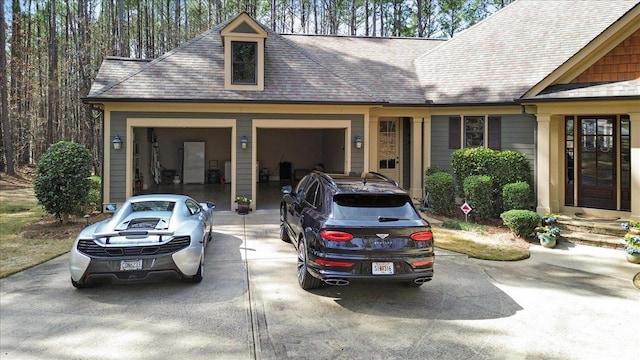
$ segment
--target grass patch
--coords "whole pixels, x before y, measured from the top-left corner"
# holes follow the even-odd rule
[[[441,226],[448,229],[470,231],[484,235],[486,234],[485,228],[481,225],[472,223],[462,222],[454,220],[445,220]]]
[[[60,239],[56,239],[49,237],[44,238],[36,236],[25,238],[23,233],[26,228],[31,227],[41,221],[44,215],[43,209],[38,204],[32,189],[14,189],[10,190],[0,190],[0,279],[52,259],[69,251],[75,237]],[[41,226],[48,226],[46,223]]]
[[[530,257],[530,253],[529,249],[510,244],[488,243],[474,240],[470,232],[449,229],[442,227],[433,227],[435,242],[435,247],[446,250],[466,254],[473,258],[497,261],[516,261],[526,259]]]

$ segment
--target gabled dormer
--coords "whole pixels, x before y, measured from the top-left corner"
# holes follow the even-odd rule
[[[242,13],[221,30],[221,35],[223,39],[225,55],[224,59],[225,63],[224,67],[225,71],[225,89],[232,90],[263,91],[264,87],[264,59],[265,41],[267,37],[267,32],[252,18],[246,13]]]

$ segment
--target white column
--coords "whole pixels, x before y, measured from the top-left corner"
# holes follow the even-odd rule
[[[418,199],[422,199],[424,195],[424,176],[422,170],[423,157],[422,148],[423,144],[422,131],[423,118],[419,117],[411,117],[411,146],[410,150],[411,154],[410,177],[410,188],[409,190],[411,197]]]
[[[640,221],[640,112],[636,113],[629,113],[630,119],[630,135],[631,169],[631,220]]]
[[[551,212],[551,184],[549,171],[550,167],[550,157],[551,149],[550,144],[551,114],[537,114],[537,147],[536,160],[537,176],[536,180],[537,206],[536,210],[538,214],[543,214]]]
[[[369,167],[368,171],[378,171],[378,138],[379,120],[379,116],[375,115],[371,115],[369,118],[369,144],[368,148],[369,154]]]

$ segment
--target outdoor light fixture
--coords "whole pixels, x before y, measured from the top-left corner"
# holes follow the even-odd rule
[[[354,142],[355,146],[357,149],[361,149],[363,144],[363,140],[361,136],[357,135],[359,136],[355,136]]]
[[[122,149],[121,148],[122,144],[122,140],[121,139],[117,134],[112,141],[113,148],[116,150]]]
[[[247,137],[243,135],[240,140],[242,150],[243,149],[247,149],[248,142],[249,142]]]

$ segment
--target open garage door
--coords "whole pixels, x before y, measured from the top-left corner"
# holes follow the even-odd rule
[[[345,142],[347,138],[347,128],[342,128],[257,128],[257,145],[256,162],[258,177],[257,195],[259,199],[259,209],[278,209],[281,197],[281,187],[287,184],[295,185],[299,180],[315,168],[317,164],[322,164],[326,172],[339,173],[344,173],[346,169],[346,163]]]

